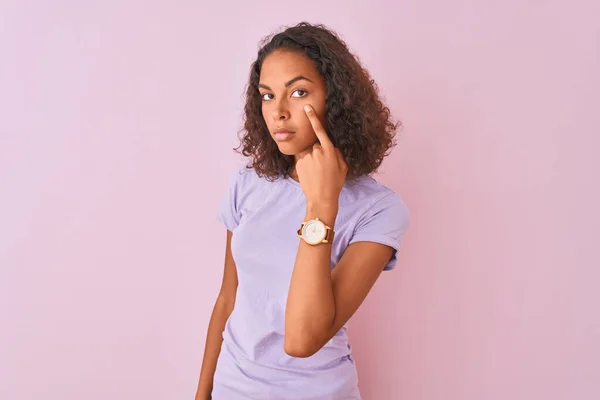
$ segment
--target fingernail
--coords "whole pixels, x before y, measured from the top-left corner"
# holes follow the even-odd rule
[[[305,105],[304,107],[305,111],[309,112],[310,110],[311,112],[311,107],[309,105]]]

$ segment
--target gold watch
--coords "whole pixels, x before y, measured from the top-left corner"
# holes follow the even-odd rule
[[[324,224],[319,218],[315,218],[315,219],[303,222],[300,228],[297,232],[298,236],[304,240],[307,243],[311,245],[316,245],[320,243],[332,243],[335,234],[334,230],[330,227]]]

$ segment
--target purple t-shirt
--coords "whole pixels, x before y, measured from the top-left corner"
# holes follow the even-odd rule
[[[360,400],[357,375],[345,326],[321,349],[311,357],[297,358],[287,355],[284,350],[284,317],[287,296],[300,238],[296,235],[306,213],[306,200],[299,183],[290,178],[280,178],[272,182],[258,176],[253,169],[242,168],[233,174],[228,191],[218,213],[218,219],[232,232],[231,251],[237,267],[238,287],[234,308],[225,326],[222,345],[214,378],[213,400],[283,399],[322,400]],[[395,250],[384,270],[394,269],[402,237],[408,226],[409,213],[400,196],[371,177],[365,175],[352,182],[347,181],[340,194],[338,214],[334,225],[335,233],[331,254],[331,268],[335,267],[349,244],[360,241],[370,241],[386,244]]]

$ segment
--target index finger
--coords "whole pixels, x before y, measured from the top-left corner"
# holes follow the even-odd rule
[[[320,143],[323,148],[329,149],[334,147],[326,132],[313,109],[310,105],[305,105],[304,109],[315,132],[316,135]]]

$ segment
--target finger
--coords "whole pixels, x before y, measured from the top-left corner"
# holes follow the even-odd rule
[[[345,158],[342,152],[339,148],[335,148],[336,153],[337,153],[339,165],[347,167],[347,162],[346,164]]]
[[[338,148],[334,148],[338,157],[338,161],[339,160],[343,162],[345,162],[345,161],[342,151]]]
[[[329,150],[334,147],[325,130],[318,118],[313,108],[309,105],[305,105],[304,109],[312,126],[319,141],[322,147]]]

